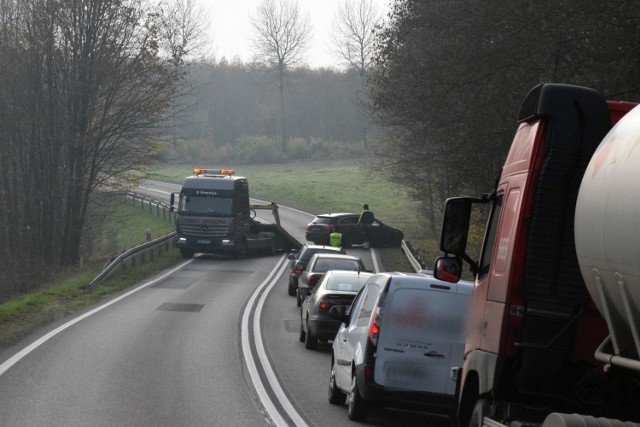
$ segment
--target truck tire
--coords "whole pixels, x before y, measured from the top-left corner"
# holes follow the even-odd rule
[[[247,244],[246,240],[242,239],[241,239],[240,243],[234,248],[233,257],[236,259],[242,259],[246,257],[247,255]]]
[[[180,252],[182,257],[186,259],[190,259],[193,257],[194,253],[194,251],[190,249],[182,248],[180,248]]]
[[[584,426],[595,427],[628,427],[637,426],[638,424],[630,422],[625,422],[620,420],[603,418],[596,418],[592,416],[576,414],[550,413],[545,419],[541,427],[580,427]]]
[[[489,404],[486,399],[480,398],[476,402],[472,413],[469,422],[469,427],[483,427],[483,420],[485,416],[488,416],[489,408]]]

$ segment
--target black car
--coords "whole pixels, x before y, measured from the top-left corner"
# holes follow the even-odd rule
[[[289,253],[288,258],[290,261],[290,267],[288,289],[288,294],[291,296],[295,296],[299,277],[302,272],[306,267],[311,257],[316,253],[339,253],[344,254],[347,252],[341,247],[337,247],[321,245],[305,244],[297,251],[293,251]]]
[[[301,314],[300,333],[299,340],[305,344],[305,348],[314,349],[319,341],[325,341],[333,340],[342,323],[328,316],[328,312],[333,305],[350,305],[356,295],[367,279],[374,274],[370,272],[334,270],[329,270],[322,278],[310,294],[302,303]]]
[[[357,224],[360,214],[356,213],[330,213],[316,216],[312,222],[307,225],[305,236],[307,241],[310,241],[316,244],[328,244],[329,240],[329,235],[333,232],[340,232],[342,235],[342,246],[347,248],[356,245],[361,245],[368,241],[371,246],[380,247],[390,246],[391,247],[396,247],[401,245],[404,236],[402,231],[389,226],[383,223],[379,219],[374,219],[372,225],[367,225]]]

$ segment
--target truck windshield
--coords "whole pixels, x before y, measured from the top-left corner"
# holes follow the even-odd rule
[[[231,215],[233,212],[233,198],[195,195],[181,195],[179,203],[179,211],[183,213],[198,213],[209,214],[214,213],[224,215]]]

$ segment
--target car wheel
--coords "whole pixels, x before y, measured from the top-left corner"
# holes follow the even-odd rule
[[[186,259],[189,259],[193,257],[194,253],[194,251],[190,249],[188,249],[180,248],[180,252],[182,257]]]
[[[304,342],[306,350],[307,349],[314,349],[316,348],[319,340],[311,335],[309,325],[307,319],[307,330]]]
[[[342,405],[346,402],[346,398],[347,398],[346,394],[339,390],[336,383],[335,376],[335,363],[332,363],[328,391],[328,397],[329,403],[336,405]]]
[[[360,395],[356,377],[355,373],[352,375],[352,379],[348,402],[348,418],[353,421],[363,421],[366,419],[367,413],[366,403],[365,402]]]
[[[302,320],[301,320],[300,324],[299,341],[302,342],[306,342],[306,334],[303,327]]]
[[[297,287],[293,281],[292,279],[289,280],[288,289],[288,295],[291,296],[296,296],[296,291]]]

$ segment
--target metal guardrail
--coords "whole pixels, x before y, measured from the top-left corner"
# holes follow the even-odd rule
[[[109,265],[95,278],[90,283],[90,285],[105,280],[115,273],[128,265],[134,266],[139,262],[143,264],[148,256],[151,260],[157,252],[159,256],[163,250],[168,251],[173,247],[173,240],[176,234],[175,231],[151,241],[146,242],[138,246],[124,252],[111,261]]]
[[[415,271],[415,272],[420,273],[433,274],[433,271],[426,268],[423,265],[414,255],[413,250],[409,243],[403,240],[401,246],[401,248],[410,263]]]
[[[153,258],[155,252],[160,254],[162,250],[168,251],[172,246],[174,238],[176,234],[175,231],[161,237],[144,243],[138,246],[124,252],[111,261],[108,265],[90,284],[93,284],[105,280],[115,273],[129,264],[135,266],[137,262],[144,263],[147,257]],[[175,213],[170,211],[170,206],[166,203],[132,192],[123,193],[125,199],[130,200],[135,204],[139,204],[142,209],[148,209],[150,214],[155,213],[159,217],[161,216],[171,222],[175,222]],[[403,240],[401,245],[401,249],[416,272],[431,274],[431,270],[425,269],[421,263],[414,255],[413,250],[407,242]]]
[[[139,205],[143,209],[148,210],[150,214],[156,214],[156,216],[164,218],[171,222],[175,222],[176,216],[176,212],[171,212],[169,204],[132,192],[122,193],[126,200],[131,200],[134,205]]]
[[[105,280],[128,265],[134,266],[138,263],[142,263],[146,262],[147,258],[152,259],[156,253],[159,255],[164,251],[168,251],[172,247],[174,238],[176,233],[174,231],[166,235],[146,242],[122,253],[112,260],[99,275],[89,283],[92,284]],[[164,218],[171,222],[175,222],[175,213],[170,211],[170,206],[163,202],[132,192],[121,193],[126,200],[131,200],[134,204],[139,205],[143,209],[148,210],[150,214],[155,214],[159,217]],[[150,233],[147,237],[150,239]]]

